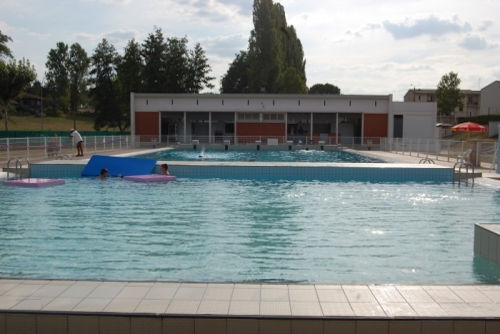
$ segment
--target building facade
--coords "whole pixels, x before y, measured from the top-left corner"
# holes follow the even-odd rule
[[[482,95],[481,91],[467,90],[460,90],[464,95],[462,108],[456,108],[453,115],[455,119],[461,117],[467,117],[476,116],[480,114],[480,107],[482,99]],[[407,91],[404,97],[404,102],[436,102],[436,89],[411,89]]]
[[[413,103],[393,102],[392,95],[297,95],[245,94],[164,94],[131,93],[131,135],[141,136],[141,141],[147,140],[174,143],[190,143],[194,140],[210,143],[221,143],[229,141],[233,143],[252,143],[256,141],[279,144],[292,143],[313,143],[340,144],[347,142],[363,143],[369,140],[373,141],[383,137],[420,138],[436,138],[435,128],[437,109],[435,102],[417,104]]]
[[[480,115],[500,115],[500,81],[495,81],[481,89],[481,102]]]

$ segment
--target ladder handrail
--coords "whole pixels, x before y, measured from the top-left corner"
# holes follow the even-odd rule
[[[18,179],[22,179],[23,177],[22,173],[23,163],[23,159],[24,161],[25,159],[29,169],[29,160],[22,158],[10,158],[7,163],[7,180],[11,179],[10,178],[10,163],[15,160],[15,172],[16,176]]]
[[[454,164],[453,169],[454,173],[454,175],[456,170],[456,169],[458,165],[458,185],[462,184],[461,183],[462,175],[462,168],[465,168],[465,184],[468,185],[469,173],[469,167],[471,168],[472,172],[471,176],[472,180],[472,186],[474,185],[475,177],[474,166],[472,163],[459,160]],[[453,178],[453,182],[455,182],[455,174]]]

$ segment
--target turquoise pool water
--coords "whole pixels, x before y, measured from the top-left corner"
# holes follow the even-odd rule
[[[455,187],[450,184],[333,182],[273,182],[183,178],[167,184],[142,184],[119,179],[69,178],[64,185],[50,188],[30,189],[0,186],[0,277],[201,281],[226,282],[320,282],[355,283],[464,283],[497,282],[500,276],[497,268],[473,257],[473,226],[474,222],[497,223],[500,217],[500,192],[484,187]]]
[[[218,150],[190,149],[191,150],[171,149],[140,156],[143,157],[151,158],[163,161],[247,161],[270,162],[367,162],[383,162],[380,160],[349,152],[343,151],[299,150],[286,151],[266,150],[226,150]]]

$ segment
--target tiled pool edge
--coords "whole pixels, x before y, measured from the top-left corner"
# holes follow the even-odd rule
[[[169,162],[169,172],[179,178],[187,177],[198,178],[252,179],[263,180],[278,180],[283,179],[295,181],[299,180],[330,181],[390,182],[453,182],[453,168],[433,165],[399,164],[391,163],[287,163],[209,162]],[[80,176],[86,162],[82,161],[78,163],[64,163],[60,162],[36,163],[31,165],[31,177],[46,178],[76,177]]]
[[[211,333],[383,333],[498,333],[500,329],[500,287],[484,285],[449,286],[439,285],[424,286],[392,285],[306,285],[173,283],[163,283],[177,286],[175,294],[170,299],[146,299],[149,293],[151,297],[160,298],[162,291],[157,282],[123,282],[15,280],[0,280],[0,333],[164,333],[189,334]],[[260,310],[257,315],[251,306],[246,309],[238,307],[236,312],[230,312],[230,305],[250,296],[249,292],[257,287],[261,293],[259,297]],[[144,311],[136,298],[142,294],[145,305],[151,307],[160,303],[171,305],[176,312],[170,312]],[[314,304],[303,301],[312,290],[320,293],[316,302],[321,308],[322,315],[314,315]],[[102,299],[109,301],[107,311],[98,303]],[[232,293],[230,299],[223,302],[224,294],[229,289]],[[48,294],[59,295],[49,300],[43,300],[43,296]],[[279,301],[286,290],[287,302]],[[203,296],[194,296],[199,289],[203,289]],[[294,304],[308,306],[294,310]],[[347,315],[343,304],[351,310],[351,315]],[[284,312],[283,304],[288,304],[290,310]],[[190,307],[195,311],[179,312]],[[220,304],[225,304],[228,309],[220,309]],[[112,286],[122,287],[113,292]],[[336,303],[325,300],[346,301]]]
[[[377,319],[360,319],[356,320],[344,319],[313,320],[303,319],[260,319],[238,318],[188,317],[150,317],[114,315],[91,315],[10,313],[0,314],[0,327],[4,321],[4,332],[0,328],[0,333],[46,334],[101,334],[105,333],[138,334],[148,333],[155,334],[204,334],[208,333],[227,334],[351,334],[439,334],[466,333],[489,334],[500,333],[500,321],[496,320],[460,319],[444,320],[436,319],[419,320]]]

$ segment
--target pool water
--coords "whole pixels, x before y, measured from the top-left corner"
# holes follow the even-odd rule
[[[210,179],[183,179],[165,184],[142,184],[119,179],[69,178],[65,185],[47,188],[31,189],[0,186],[0,277],[76,279],[105,279],[240,282],[430,283],[463,283],[498,282],[500,275],[498,268],[473,257],[473,224],[498,222],[500,215],[500,192],[484,187],[455,187],[449,184],[330,182],[275,182]]]
[[[147,158],[151,158],[162,161],[247,161],[270,162],[363,162],[367,163],[383,161],[376,159],[350,152],[342,151],[300,150],[285,151],[267,150],[206,150],[202,149],[194,150],[169,149],[140,156]]]

